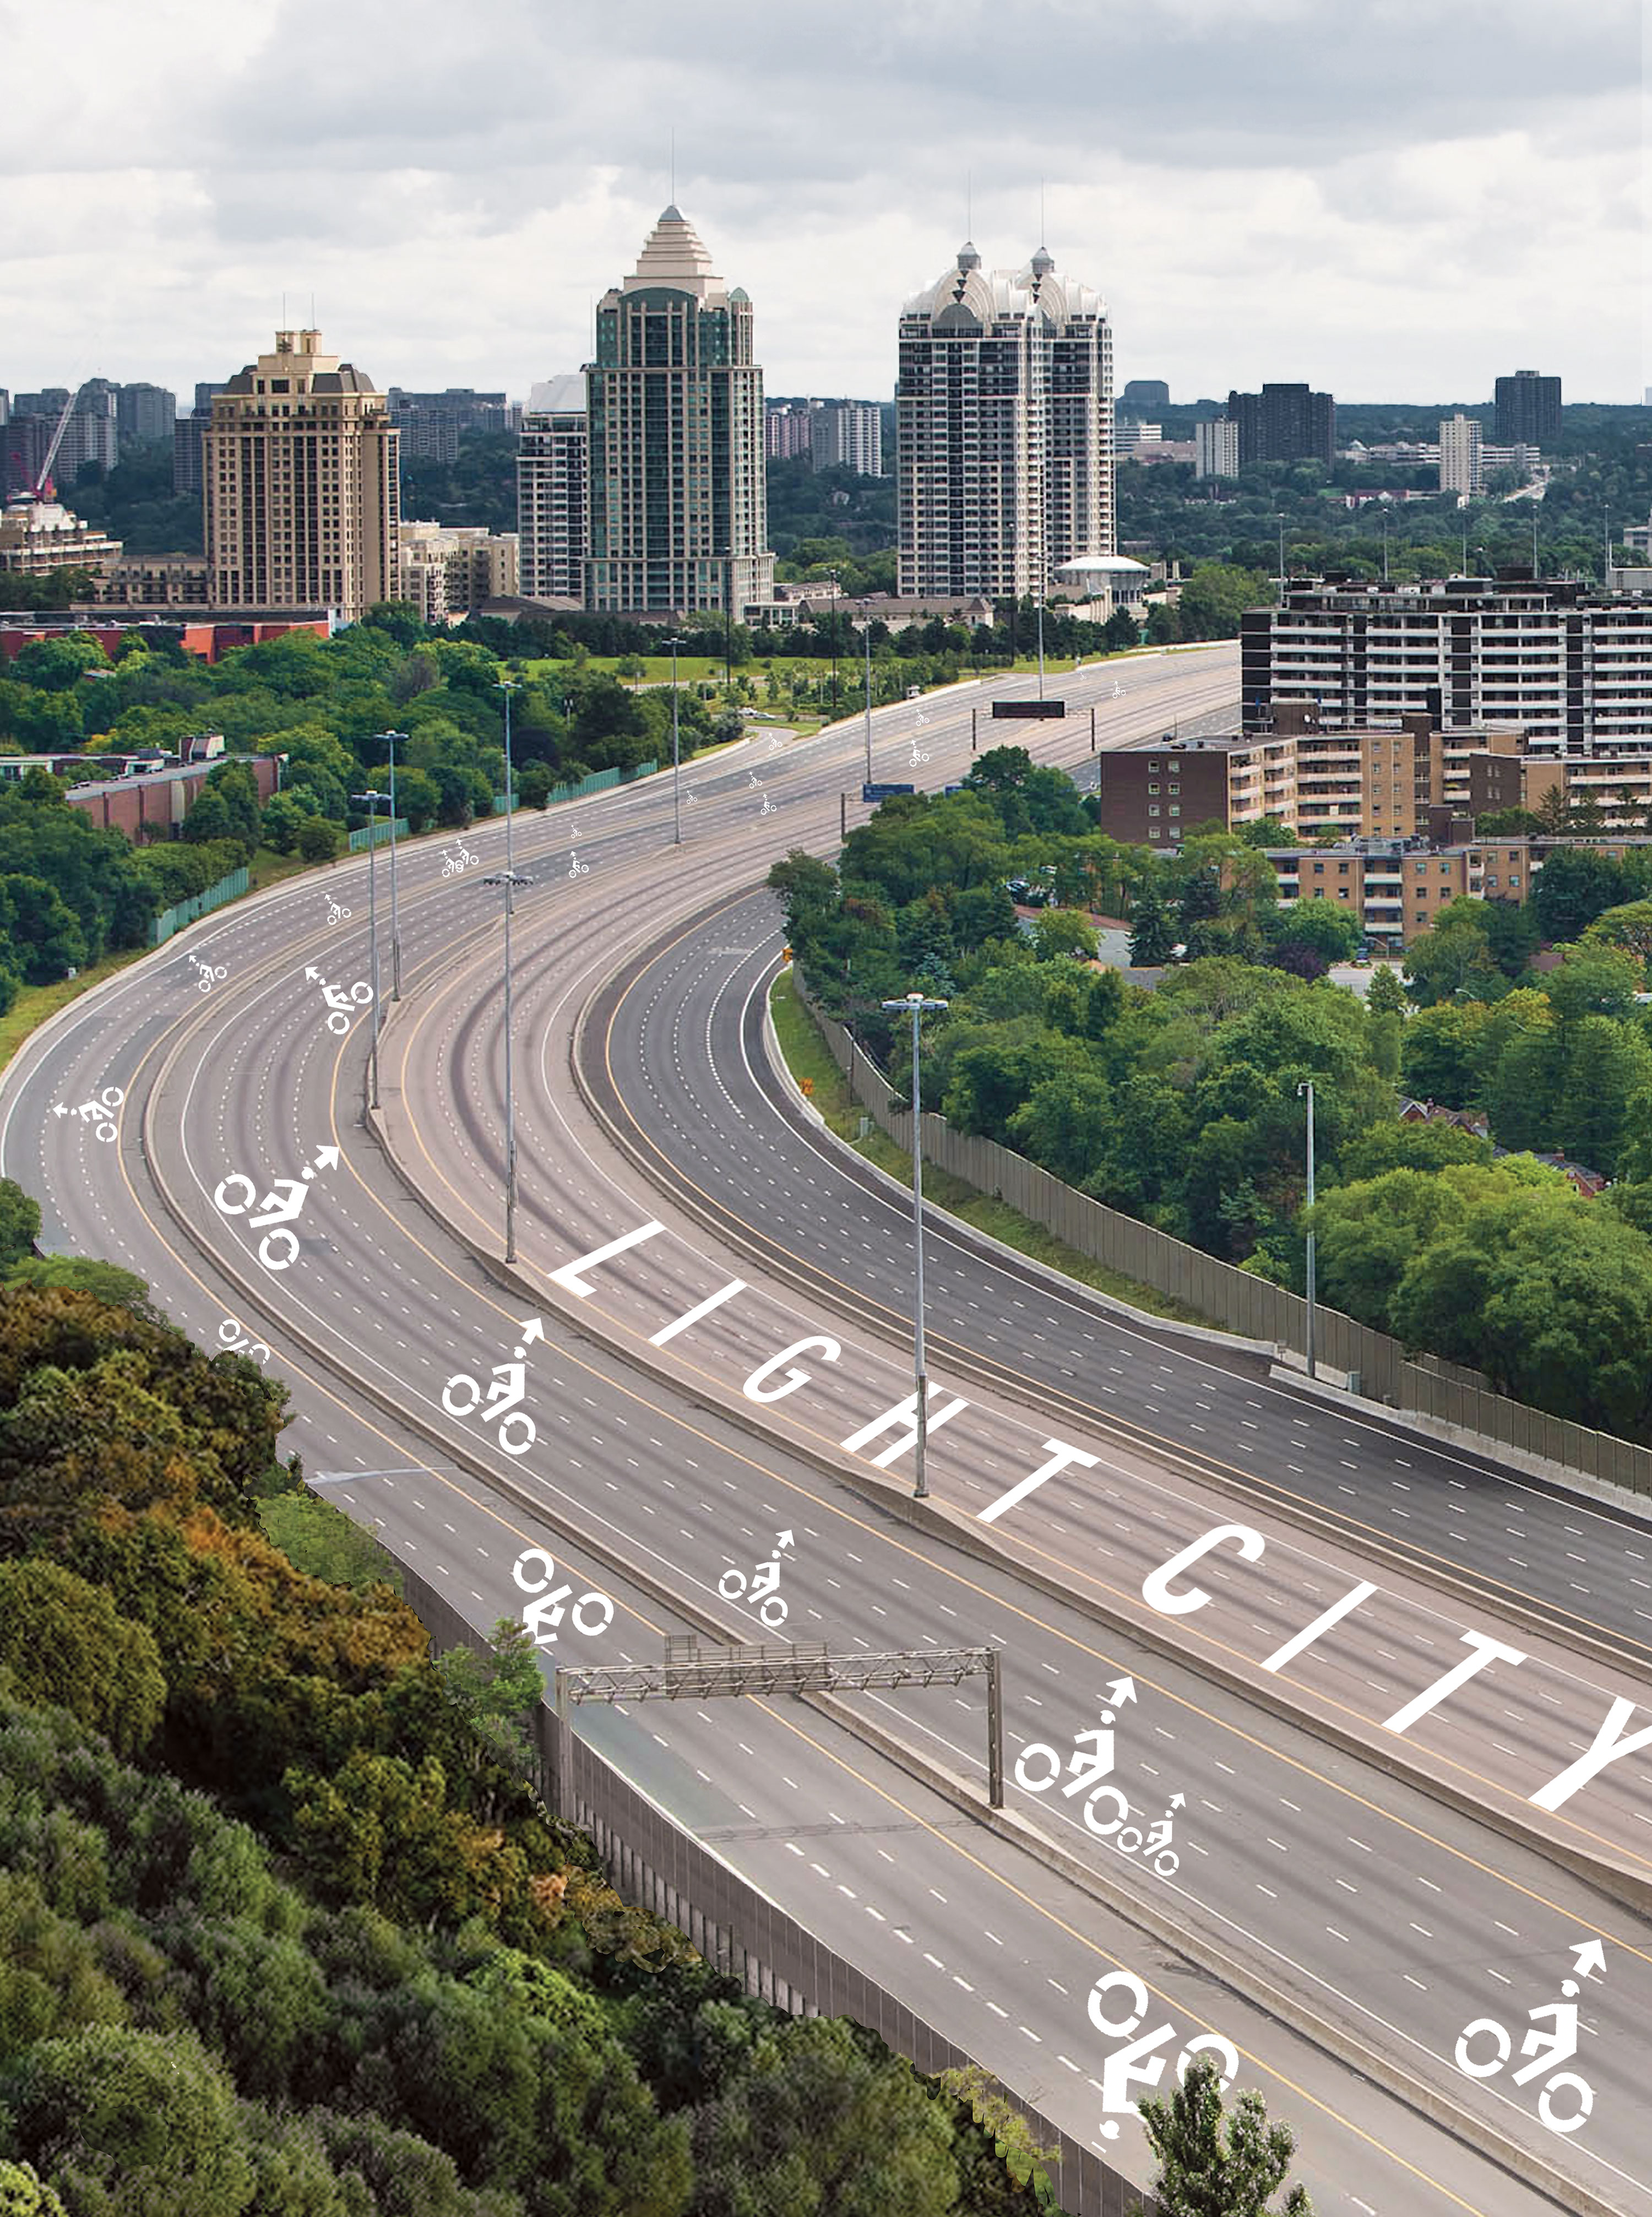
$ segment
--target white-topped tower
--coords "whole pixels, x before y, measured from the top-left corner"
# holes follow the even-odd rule
[[[903,595],[1019,596],[1048,592],[1057,568],[1078,557],[1114,553],[1113,342],[1105,305],[1093,289],[1062,275],[1043,244],[1020,271],[985,270],[977,248],[966,242],[951,271],[907,304],[901,315],[897,415],[899,589]]]
[[[754,357],[752,304],[743,288],[724,286],[693,226],[674,205],[666,207],[646,241],[634,272],[603,297],[596,311],[596,358],[587,367],[588,524],[583,584],[588,608],[609,613],[743,614],[749,606],[773,599],[774,557],[767,552],[762,378]]]

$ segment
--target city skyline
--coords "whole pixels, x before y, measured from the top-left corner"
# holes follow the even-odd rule
[[[616,52],[611,17],[578,6],[543,20],[522,0],[484,0],[459,19],[413,0],[391,42],[373,18],[300,1],[159,0],[139,15],[100,0],[70,0],[78,57],[73,81],[58,68],[46,18],[20,15],[9,46],[30,94],[9,134],[13,218],[0,265],[7,383],[24,388],[105,375],[189,388],[280,324],[337,329],[385,385],[506,386],[511,394],[589,357],[594,304],[672,197],[762,304],[767,390],[889,397],[898,309],[973,234],[992,262],[1017,265],[1041,243],[1103,292],[1118,333],[1118,378],[1165,376],[1178,400],[1296,379],[1347,398],[1479,403],[1497,375],[1530,361],[1563,378],[1568,398],[1634,402],[1652,378],[1643,200],[1643,9],[1611,0],[1580,24],[1528,0],[1438,13],[1398,0],[1316,38],[1310,0],[1158,0],[1113,18],[1039,0],[992,10],[960,0],[939,44],[927,16],[848,0],[832,41],[778,36],[772,19],[737,7],[693,28],[639,0]],[[975,142],[991,148],[991,170],[967,174]],[[737,131],[700,120],[734,108]]]

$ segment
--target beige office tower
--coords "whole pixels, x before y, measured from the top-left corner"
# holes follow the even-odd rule
[[[664,211],[645,244],[634,272],[603,297],[597,307],[595,360],[587,367],[589,472],[584,588],[587,608],[606,613],[733,614],[773,598],[774,556],[767,548],[765,435],[761,370],[754,359],[752,305],[742,287],[727,288],[691,225],[673,205]]]
[[[331,608],[344,622],[358,620],[376,602],[394,600],[398,592],[399,519],[398,434],[391,423],[385,396],[354,366],[323,351],[318,330],[276,333],[275,349],[239,372],[212,401],[212,417],[201,437],[206,553],[212,605],[223,609]]]

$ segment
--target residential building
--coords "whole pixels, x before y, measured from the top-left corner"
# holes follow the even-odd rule
[[[1441,491],[1454,492],[1463,498],[1481,497],[1485,488],[1482,448],[1482,427],[1478,420],[1458,411],[1449,417],[1441,419],[1439,427],[1439,483]]]
[[[882,452],[882,413],[877,404],[846,400],[811,404],[809,417],[811,466],[817,471],[834,466],[845,466],[863,476],[878,477],[884,474]]]
[[[208,577],[205,556],[172,553],[150,556],[124,556],[112,562],[98,587],[96,598],[100,606],[142,608],[146,610],[176,607],[200,610],[208,606]]]
[[[904,596],[981,594],[992,598],[1047,592],[1057,570],[1077,557],[1115,552],[1112,334],[1104,302],[1088,286],[1063,278],[1042,245],[1021,270],[986,272],[973,244],[965,244],[952,270],[906,304],[900,318],[897,429],[899,591]]]
[[[1236,479],[1239,473],[1239,426],[1235,419],[1224,415],[1199,420],[1195,427],[1195,472],[1197,478]]]
[[[395,599],[398,586],[398,434],[390,422],[385,398],[365,374],[324,350],[319,330],[278,330],[274,350],[242,369],[213,400],[212,419],[203,435],[203,506],[210,604],[218,609],[328,607],[347,623],[361,618],[373,603]]]
[[[173,493],[200,496],[202,490],[201,463],[202,440],[212,418],[212,405],[214,396],[225,389],[224,382],[197,381],[192,414],[176,418],[173,431]]]
[[[752,303],[742,287],[726,287],[694,229],[675,206],[667,207],[650,235],[634,271],[597,305],[595,359],[586,367],[589,425],[585,598],[592,611],[621,614],[743,614],[747,608],[773,599],[774,557],[767,548],[762,374],[755,355]]]
[[[1552,445],[1560,435],[1562,415],[1562,380],[1557,376],[1543,376],[1529,369],[1496,379],[1495,392],[1495,437],[1499,444],[1527,443],[1539,447]]]
[[[176,396],[170,391],[151,383],[126,383],[116,387],[116,413],[119,438],[125,443],[151,443],[171,439],[178,414]]]
[[[812,456],[812,417],[818,404],[811,400],[767,401],[765,411],[765,451],[767,460],[786,460],[800,454]]]
[[[533,384],[523,419],[517,458],[517,503],[521,595],[534,601],[583,601],[587,519],[588,431],[585,378],[582,373],[570,373]]]
[[[1120,407],[1135,410],[1145,414],[1167,409],[1171,405],[1169,387],[1167,381],[1151,379],[1132,379],[1125,383],[1119,398]]]
[[[80,387],[65,423],[53,467],[53,479],[59,488],[73,487],[82,466],[90,463],[105,472],[114,468],[120,459],[118,410],[119,388],[108,380],[94,378]]]
[[[391,423],[400,434],[401,455],[449,464],[457,460],[459,437],[464,434],[520,429],[519,423],[513,422],[504,392],[479,392],[469,388],[450,388],[441,392],[410,392],[392,385],[385,397]]]
[[[0,573],[41,574],[71,566],[102,574],[121,556],[122,542],[85,522],[58,503],[22,496],[9,501],[0,516]]]
[[[1442,730],[1480,728],[1489,723],[1514,725],[1537,750],[1580,754],[1630,745],[1652,748],[1652,600],[1605,593],[1577,583],[1538,580],[1510,573],[1497,580],[1458,577],[1413,585],[1300,583],[1288,584],[1279,607],[1247,611],[1241,625],[1242,713],[1247,732],[1265,727],[1286,700],[1314,703],[1324,726],[1358,729],[1423,712]]]
[[[398,535],[400,579],[397,599],[414,605],[426,623],[439,624],[460,621],[493,599],[515,598],[519,591],[518,538],[516,534],[493,534],[484,527],[447,527],[435,522],[403,520]]]
[[[1354,914],[1365,937],[1396,947],[1404,946],[1431,928],[1443,906],[1459,896],[1524,901],[1538,864],[1529,839],[1513,837],[1496,840],[1464,840],[1444,846],[1396,838],[1360,838],[1328,848],[1304,844],[1267,850],[1276,873],[1280,902],[1322,899],[1336,902]]]
[[[1246,469],[1260,463],[1319,460],[1329,467],[1335,457],[1335,417],[1334,397],[1328,393],[1312,392],[1305,383],[1264,383],[1259,394],[1230,392],[1225,413],[1238,424],[1239,466]]]
[[[1122,416],[1116,419],[1113,434],[1115,455],[1119,460],[1137,458],[1142,448],[1161,444],[1163,438],[1162,423]]]

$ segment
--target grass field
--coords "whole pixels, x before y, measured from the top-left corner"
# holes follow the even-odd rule
[[[1014,1250],[1108,1296],[1166,1319],[1214,1326],[1216,1322],[1181,1302],[1106,1268],[1002,1201],[984,1195],[965,1182],[932,1166],[925,1167],[924,1201]],[[871,1162],[910,1189],[910,1157],[874,1124],[863,1139],[860,1131],[865,1112],[852,1099],[846,1082],[810,1012],[797,995],[792,972],[785,971],[777,979],[770,1000],[781,1054],[798,1083],[811,1082],[811,1100],[831,1128]]]

